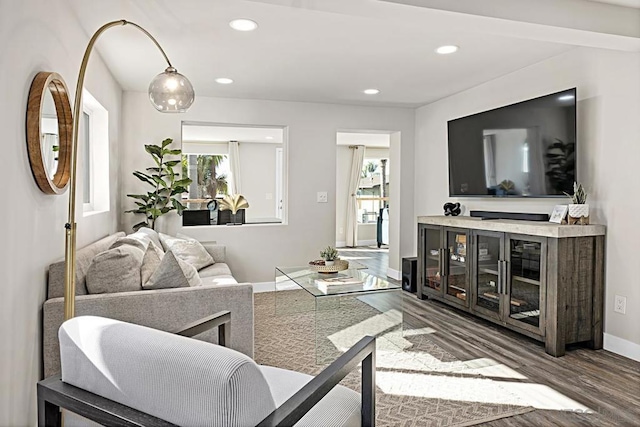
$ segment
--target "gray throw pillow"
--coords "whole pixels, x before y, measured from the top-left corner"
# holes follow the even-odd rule
[[[125,245],[129,245],[137,248],[146,253],[147,248],[152,241],[145,236],[140,234],[135,233],[126,236],[118,238],[108,249],[113,249]]]
[[[137,247],[130,245],[123,245],[97,254],[93,259],[88,269],[86,277],[86,286],[89,294],[115,293],[119,292],[136,291],[141,290],[141,277],[140,270],[144,256],[144,252]]]
[[[161,261],[164,256],[164,252],[160,249],[151,241],[148,246],[143,259],[141,267],[141,281],[143,285],[148,281],[160,265]]]
[[[175,256],[191,265],[199,270],[215,263],[215,261],[200,242],[194,239],[183,239],[159,233],[160,238],[165,251],[169,251],[173,252]]]
[[[199,286],[202,283],[197,271],[194,267],[178,258],[173,252],[169,251],[165,254],[156,270],[147,281],[143,284],[142,288],[146,290],[153,289],[160,289],[195,286]]]

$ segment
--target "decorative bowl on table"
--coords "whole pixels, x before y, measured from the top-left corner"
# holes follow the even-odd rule
[[[326,265],[324,260],[317,260],[309,262],[309,269],[321,273],[333,273],[345,270],[349,268],[349,261],[339,259],[334,261],[333,265]]]

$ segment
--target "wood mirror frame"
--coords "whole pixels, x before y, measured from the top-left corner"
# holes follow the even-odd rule
[[[30,166],[36,182],[41,191],[47,194],[63,194],[69,183],[71,168],[71,151],[73,122],[67,87],[62,77],[54,72],[39,72],[35,77],[31,85],[28,99],[26,123],[26,135]],[[42,151],[42,131],[41,127],[42,119],[43,101],[48,90],[54,101],[58,126],[58,141],[59,147],[57,168],[52,177],[45,167]]]

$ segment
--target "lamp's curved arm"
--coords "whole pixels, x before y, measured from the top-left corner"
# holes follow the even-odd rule
[[[71,155],[71,163],[68,212],[68,220],[65,226],[66,231],[65,242],[65,282],[64,305],[64,320],[74,317],[75,311],[75,279],[76,230],[75,216],[76,202],[77,160],[79,126],[82,104],[82,94],[86,70],[90,55],[97,40],[107,29],[117,26],[132,25],[150,38],[161,52],[169,67],[173,68],[168,57],[156,39],[147,31],[137,24],[124,20],[117,20],[105,24],[96,31],[90,40],[85,51],[80,68],[76,88],[73,115],[73,121]]]

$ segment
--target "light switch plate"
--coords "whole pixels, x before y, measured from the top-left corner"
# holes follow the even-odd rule
[[[328,193],[326,192],[317,192],[317,203],[327,203],[328,201]]]

